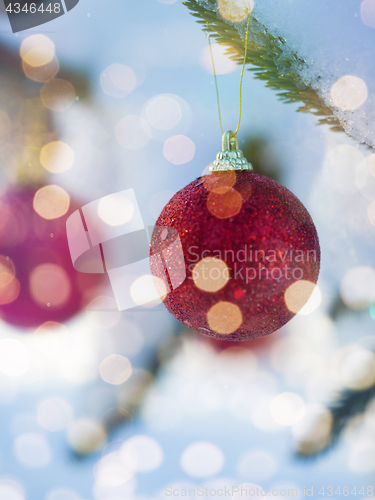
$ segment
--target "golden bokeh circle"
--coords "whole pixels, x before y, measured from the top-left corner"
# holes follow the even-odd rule
[[[48,171],[52,173],[62,173],[70,169],[74,165],[75,154],[72,148],[67,144],[62,141],[52,141],[42,146],[40,153],[40,162],[43,167]]]
[[[7,256],[0,255],[0,288],[6,287],[12,281],[15,276],[16,272],[14,264],[12,260]]]
[[[305,280],[298,280],[292,284],[288,287],[284,294],[284,300],[286,305],[289,310],[295,314],[297,314],[307,302],[310,297],[316,286],[315,284],[309,281]]]
[[[69,108],[75,100],[76,96],[74,88],[72,84],[66,80],[60,79],[55,78],[45,84],[42,88],[40,92],[40,96],[43,104],[46,108],[56,111],[62,112]]]
[[[234,186],[236,182],[236,172],[232,170],[217,172],[213,172],[212,174],[208,175],[203,178],[203,184],[206,189],[210,192],[219,194],[223,194],[230,190]]]
[[[33,201],[33,208],[38,215],[47,220],[56,219],[66,214],[70,205],[70,196],[64,189],[59,186],[51,184],[53,185],[48,185],[41,188],[35,193]]]
[[[223,260],[213,257],[204,258],[196,264],[192,272],[193,280],[196,287],[204,291],[214,293],[218,291],[224,287],[230,279],[229,270],[226,264]]]
[[[220,301],[210,308],[207,314],[207,321],[211,329],[217,333],[221,334],[226,335],[230,334],[237,330],[241,325],[243,321],[242,314],[240,308],[236,305],[230,302]]]
[[[241,194],[235,189],[231,188],[230,190],[222,194],[219,194],[214,192],[210,192],[208,196],[207,203],[207,207],[211,214],[216,217],[220,219],[226,219],[234,216],[240,212],[242,207],[243,201]]]

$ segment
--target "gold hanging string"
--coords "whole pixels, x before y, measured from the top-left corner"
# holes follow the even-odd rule
[[[217,78],[214,61],[211,43],[210,39],[210,35],[208,32],[208,40],[210,51],[212,65],[213,69],[216,92],[219,121],[222,136],[224,133],[222,125],[221,112],[219,98],[219,94],[218,87]],[[209,28],[208,21],[207,23],[207,29]]]
[[[249,14],[247,24],[245,40],[245,50],[242,68],[240,80],[240,106],[239,119],[237,127],[235,132],[235,136],[238,133],[241,121],[242,115],[242,95],[243,77],[246,63],[247,53],[247,46],[249,27],[250,20],[251,14],[251,6],[249,2]],[[220,128],[223,135],[224,133],[222,123],[218,87],[217,78],[214,61],[212,48],[210,38],[210,34],[208,33],[209,25],[207,21],[207,28],[208,40],[213,70],[216,91],[218,111]]]
[[[249,14],[247,24],[245,40],[245,50],[243,63],[240,81],[240,106],[239,119],[237,127],[235,132],[235,136],[238,133],[241,121],[242,115],[242,96],[243,78],[245,67],[247,55],[247,45],[248,39],[249,25],[251,14],[251,7],[249,3]]]

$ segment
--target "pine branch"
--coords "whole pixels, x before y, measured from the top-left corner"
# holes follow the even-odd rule
[[[359,415],[365,411],[367,406],[375,395],[375,385],[365,390],[360,391],[346,390],[336,402],[329,408],[333,417],[333,421],[330,444],[336,443],[341,433],[347,425],[350,419],[357,415]]]
[[[338,400],[328,407],[332,415],[332,426],[329,440],[325,447],[309,454],[296,452],[299,458],[313,458],[331,449],[337,442],[342,433],[352,418],[365,412],[368,405],[375,396],[375,384],[369,388],[361,391],[345,390],[338,399]]]
[[[296,53],[289,50],[285,41],[280,37],[274,37],[252,15],[250,21],[246,62],[252,66],[249,70],[254,72],[255,78],[266,81],[266,86],[274,90],[278,91],[277,96],[285,103],[301,102],[305,105],[299,107],[297,111],[302,112],[309,112],[322,117],[317,121],[321,124],[328,124],[334,131],[343,131],[339,121],[334,116],[331,110],[316,93],[312,87],[304,83],[296,69],[306,67],[306,62],[298,57]],[[206,8],[196,0],[186,0],[184,3],[202,26],[203,31],[208,31],[217,42],[228,46],[227,53],[237,64],[242,64],[245,50],[245,37],[242,38],[237,28],[241,26],[245,34],[245,26],[226,22],[215,10],[216,0],[206,0]]]

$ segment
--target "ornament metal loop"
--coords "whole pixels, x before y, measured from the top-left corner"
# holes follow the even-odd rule
[[[242,152],[238,147],[238,141],[236,135],[233,131],[228,131],[223,134],[222,143],[222,151],[218,153],[215,160],[209,170],[212,172],[233,170],[240,171],[253,171],[253,165],[247,161]]]

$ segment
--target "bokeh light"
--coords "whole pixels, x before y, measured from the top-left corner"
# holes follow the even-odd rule
[[[203,184],[207,191],[219,194],[224,194],[232,188],[236,182],[237,177],[236,172],[232,170],[211,173],[208,175],[203,179]]]
[[[40,34],[35,34],[37,35],[32,35],[24,39],[21,44],[20,51],[20,55],[23,61],[30,66],[36,67],[45,65],[52,61],[55,55],[55,46],[51,39],[44,35]]]
[[[369,205],[368,210],[368,217],[371,224],[375,226],[375,201],[374,201]]]
[[[81,455],[84,455],[95,452],[105,444],[107,437],[106,431],[102,425],[91,418],[85,417],[73,421],[67,428],[67,439],[70,445],[75,452]]]
[[[210,327],[214,332],[225,335],[233,333],[236,330],[241,326],[243,320],[241,311],[239,307],[235,304],[229,302],[221,301],[211,307],[207,314],[207,321]]]
[[[53,488],[55,489],[49,491],[46,496],[45,500],[81,500],[81,497],[74,491],[68,488]]]
[[[116,302],[114,298],[106,296],[98,296],[91,301],[86,308],[86,316],[91,324],[96,327],[99,328],[109,329],[118,323],[121,317],[121,312],[118,310]]]
[[[70,169],[74,165],[75,154],[72,148],[67,144],[61,141],[53,141],[43,146],[40,152],[40,162],[43,167],[48,171],[55,174],[64,172]]]
[[[316,286],[315,284],[306,280],[298,280],[289,286],[285,292],[284,297],[285,303],[288,309],[292,312],[296,314],[300,312],[305,305],[306,305]],[[307,308],[307,315],[310,312]]]
[[[43,83],[47,82],[56,76],[59,70],[59,65],[58,61],[55,56],[51,61],[44,65],[40,66],[33,66],[25,62],[25,60],[22,61],[22,67],[25,74],[29,79],[39,82]]]
[[[20,291],[21,287],[20,283],[18,279],[14,277],[12,280],[5,285],[0,288],[0,303],[1,305],[8,304],[14,301],[18,298]]]
[[[39,305],[45,308],[61,308],[66,304],[70,297],[72,288],[69,276],[62,266],[55,264],[41,264],[33,269],[29,276],[29,289],[32,299]]]
[[[358,266],[352,268],[347,271],[341,281],[340,290],[340,295],[344,303],[351,309],[356,310],[366,309],[375,296],[375,271],[372,267],[366,266]]]
[[[224,287],[230,279],[229,270],[225,262],[220,259],[212,257],[206,257],[197,263],[193,268],[192,275],[195,286],[201,290],[214,293],[218,291]]]
[[[154,439],[145,435],[137,435],[128,439],[123,445],[121,449],[121,455],[127,455],[134,459],[135,469],[138,472],[144,472],[144,473],[152,471],[160,467],[164,459],[164,455],[161,445]]]
[[[252,500],[253,498],[266,496],[263,494],[262,496],[262,488],[259,484],[251,483],[243,483],[239,485],[238,490],[235,490],[232,496],[232,500]]]
[[[98,214],[101,220],[110,226],[120,226],[130,221],[133,217],[135,208],[132,201],[122,193],[115,193],[101,198],[98,207]]]
[[[55,78],[45,84],[42,88],[40,92],[40,96],[43,104],[47,108],[54,111],[62,112],[70,108],[76,99],[76,94],[73,85],[69,82],[65,80]]]
[[[12,260],[7,256],[0,255],[0,289],[6,286],[14,279],[16,272],[14,264]]]
[[[207,208],[212,215],[218,218],[223,219],[227,219],[233,217],[241,211],[243,203],[243,199],[241,195],[238,191],[233,188],[221,194],[216,193],[218,192],[210,192],[207,199]]]
[[[165,95],[159,95],[154,97],[148,105],[146,110],[147,118],[151,126],[160,130],[169,130],[175,127],[180,121],[182,117],[182,111],[179,102],[173,96]]]
[[[235,61],[231,60],[227,53],[229,47],[226,45],[218,43],[211,43],[212,50],[212,54],[214,59],[215,69],[217,75],[224,74],[228,74],[235,71],[239,69],[239,67]],[[205,71],[211,74],[214,74],[213,69],[210,50],[208,46],[203,49],[201,59],[201,64]]]
[[[375,440],[372,438],[365,440],[361,440],[355,444],[350,453],[348,459],[348,466],[350,470],[358,474],[367,474],[375,471]]]
[[[100,82],[103,90],[106,94],[116,98],[122,98],[126,96],[135,89],[137,82],[134,71],[129,67],[123,64],[115,63],[106,68],[102,73],[100,77]]]
[[[181,165],[187,163],[193,159],[195,154],[195,144],[191,139],[184,135],[176,135],[166,140],[163,147],[163,154],[166,159],[171,163],[175,165]]]
[[[133,115],[128,115],[117,124],[115,128],[115,133],[118,144],[123,147],[130,150],[138,150],[143,148],[149,142],[151,135],[150,127],[147,121],[141,117]]]
[[[52,432],[63,430],[70,424],[73,416],[73,410],[70,404],[66,400],[56,397],[54,398],[50,398],[45,400],[40,403],[37,412],[37,419],[39,424],[44,428]]]
[[[140,277],[135,280],[131,286],[130,291],[131,296],[135,304],[140,305],[146,307],[154,307],[162,302],[165,298],[168,292],[165,284],[163,280],[155,276],[146,274]]]
[[[275,456],[264,450],[256,450],[258,449],[248,451],[241,455],[238,461],[236,469],[239,476],[246,479],[246,478],[258,481],[262,481],[270,478],[275,474],[277,467],[277,461]]]
[[[113,488],[121,485],[125,483],[135,475],[136,460],[127,454],[118,452],[112,452],[100,459],[95,468],[95,474],[97,482],[102,485]]]
[[[284,426],[290,426],[298,422],[303,416],[305,412],[305,405],[303,399],[298,395],[294,393],[288,392],[284,392],[275,397],[271,403],[270,408],[273,419],[278,423]]]
[[[44,467],[50,463],[51,459],[51,453],[49,445],[46,439],[42,434],[29,432],[31,433],[24,433],[16,437],[13,448],[16,459],[24,466],[30,468],[39,468]]]
[[[43,218],[49,220],[56,219],[66,214],[69,209],[70,203],[70,196],[64,189],[59,186],[52,184],[43,187],[36,191],[33,201],[33,209]]]
[[[6,478],[0,478],[0,498],[3,500],[26,500],[24,489],[18,482],[11,479],[4,477]]]
[[[216,445],[210,442],[200,441],[189,445],[182,453],[180,462],[181,466],[185,473],[191,476],[200,478],[214,475],[219,473],[224,466],[225,458],[221,449]]]
[[[99,370],[101,376],[104,381],[110,384],[115,385],[120,385],[130,378],[132,371],[132,366],[128,358],[120,355],[112,354],[104,359],[100,365]]]
[[[0,372],[10,377],[19,377],[25,374],[28,370],[30,368],[31,360],[30,354],[28,349],[23,342],[15,339],[7,338],[0,339]]]
[[[363,0],[361,4],[361,9],[360,7],[361,14],[361,18],[364,24],[370,27],[375,28],[375,1],[373,0]]]
[[[335,362],[338,369],[337,374],[339,378],[339,382],[345,387],[354,390],[363,390],[375,385],[375,353],[358,345],[350,345],[343,348],[336,353]]]
[[[368,99],[368,91],[367,86],[364,80],[354,75],[346,75],[339,78],[331,87],[331,98],[333,102],[333,105],[344,111],[353,111],[361,106]]]
[[[323,161],[322,170],[323,176],[329,188],[341,194],[353,194],[357,192],[356,177],[359,168],[364,159],[364,155],[356,148],[347,144],[341,144],[329,149],[325,155]]]
[[[223,19],[230,22],[235,23],[245,20],[254,8],[254,0],[218,0],[217,6],[219,13]]]
[[[313,290],[312,293],[304,306],[299,310],[297,314],[302,315],[308,315],[317,310],[320,305],[321,305],[322,301],[322,294],[319,287],[316,285]]]
[[[307,455],[313,454],[324,449],[328,444],[332,427],[333,419],[331,411],[322,404],[311,404],[306,406],[306,410],[303,416],[292,428],[292,432],[295,448],[300,454]]]

